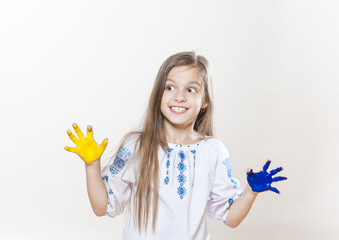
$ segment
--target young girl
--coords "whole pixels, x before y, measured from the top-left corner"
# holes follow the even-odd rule
[[[209,69],[207,60],[203,56],[198,56],[193,52],[182,52],[170,56],[162,65],[158,73],[151,95],[142,130],[126,134],[112,164],[105,167],[101,174],[100,158],[107,145],[108,139],[104,140],[100,146],[93,140],[92,126],[87,126],[87,136],[86,138],[77,125],[72,124],[79,138],[76,138],[69,129],[67,132],[72,141],[76,144],[76,148],[64,147],[69,151],[78,154],[85,162],[88,195],[94,212],[97,216],[107,215],[113,217],[122,213],[129,203],[129,210],[128,217],[123,234],[123,239],[183,239],[209,239],[206,221],[206,214],[216,222],[223,223],[232,228],[238,226],[248,213],[258,193],[263,191],[270,190],[279,193],[277,189],[271,186],[272,182],[287,179],[283,177],[271,177],[283,168],[278,168],[268,173],[269,160],[261,172],[255,173],[249,168],[247,172],[248,185],[243,193],[237,180],[232,177],[230,165],[229,153],[220,140],[213,137],[213,128],[212,113],[213,107]]]

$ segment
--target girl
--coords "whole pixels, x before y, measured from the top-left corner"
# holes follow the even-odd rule
[[[248,185],[243,193],[237,180],[232,177],[228,151],[220,141],[213,137],[213,128],[212,113],[213,107],[209,69],[207,59],[192,52],[181,52],[171,56],[162,64],[154,84],[142,129],[128,134],[123,138],[122,143],[114,158],[113,163],[105,167],[101,174],[100,168],[100,158],[107,145],[108,139],[104,140],[100,146],[93,140],[92,126],[87,126],[87,136],[86,138],[77,125],[72,124],[79,138],[76,138],[69,129],[67,132],[72,141],[76,144],[76,148],[64,147],[69,151],[78,154],[85,162],[88,195],[94,212],[97,216],[107,215],[113,217],[122,213],[129,203],[129,212],[122,239],[209,239],[205,215],[218,222],[223,223],[232,228],[238,226],[248,213],[258,193],[263,191],[270,190],[279,193],[277,189],[271,186],[272,182],[287,179],[283,177],[271,177],[283,169],[280,167],[268,173],[269,160],[261,172],[255,173],[249,168],[247,172]]]

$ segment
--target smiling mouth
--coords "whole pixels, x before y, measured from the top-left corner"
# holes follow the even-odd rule
[[[182,107],[172,106],[174,107],[170,107],[171,110],[175,112],[180,113],[184,112],[188,110],[188,108]]]

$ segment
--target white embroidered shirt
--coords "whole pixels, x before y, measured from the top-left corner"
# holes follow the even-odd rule
[[[160,148],[158,152],[159,170],[159,195],[158,212],[155,232],[152,231],[152,212],[150,212],[149,222],[147,230],[139,234],[138,228],[134,224],[134,209],[136,169],[138,159],[133,155],[136,138],[130,138],[119,151],[112,164],[107,165],[103,171],[103,180],[106,186],[108,194],[107,215],[113,217],[122,213],[131,199],[130,209],[123,233],[123,240],[147,239],[178,240],[199,239],[209,239],[206,220],[206,214],[213,220],[220,223],[225,221],[230,206],[242,193],[239,183],[236,179],[232,178],[229,154],[221,141],[215,138],[208,138],[192,145],[177,145],[169,143],[167,152]]]

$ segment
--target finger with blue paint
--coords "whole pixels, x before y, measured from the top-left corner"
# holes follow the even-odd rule
[[[269,190],[279,194],[281,192],[276,188],[272,186],[271,187],[272,182],[282,181],[287,179],[287,177],[280,176],[276,177],[271,177],[284,169],[281,167],[272,170],[268,173],[267,171],[272,160],[268,160],[264,166],[262,171],[255,173],[254,174],[253,169],[248,169],[247,174],[247,180],[253,192],[257,192],[257,193]]]

